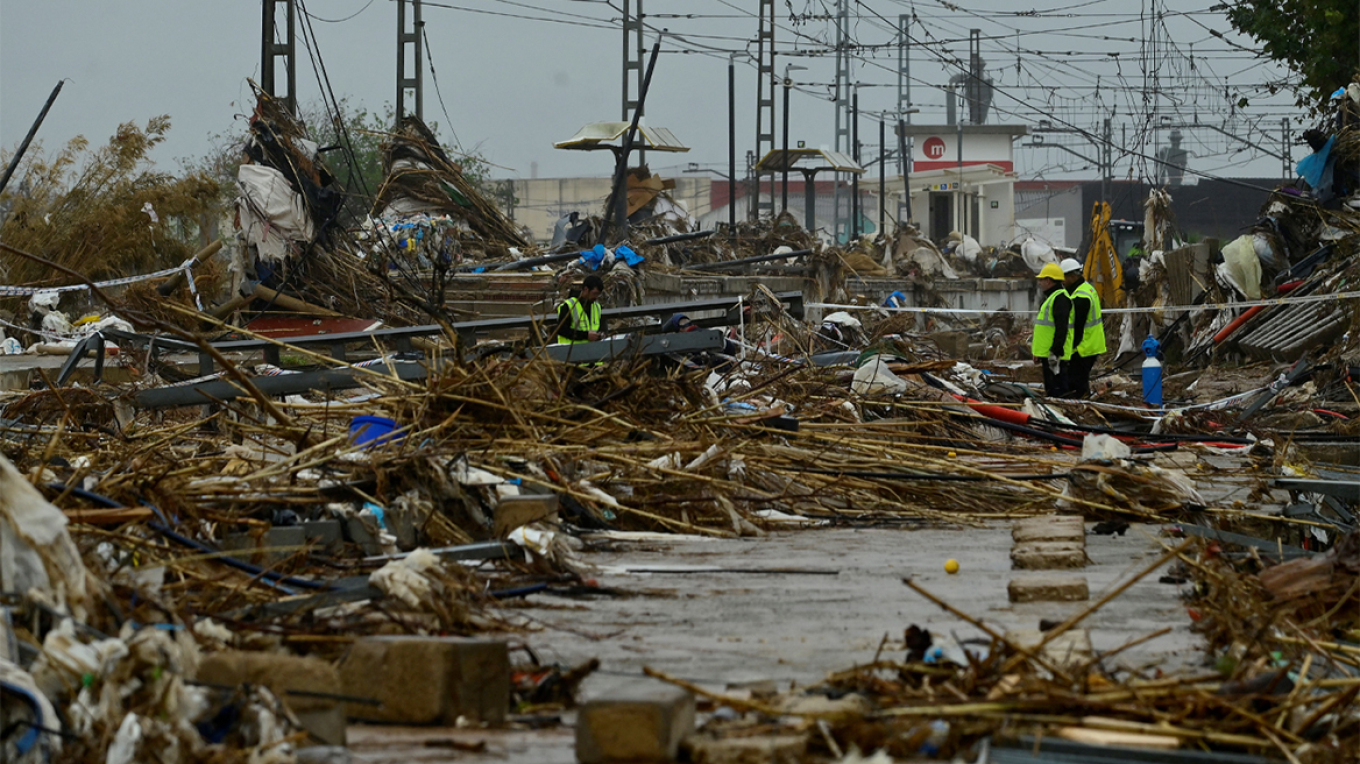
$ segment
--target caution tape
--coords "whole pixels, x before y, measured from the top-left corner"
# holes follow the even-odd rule
[[[178,272],[184,272],[191,284],[193,283],[191,271],[192,258],[178,266],[150,273],[98,282],[94,282],[94,286],[101,289],[147,281],[172,275]],[[77,284],[48,287],[24,287],[0,285],[0,297],[18,297],[29,296],[49,292],[64,292],[86,290],[90,288],[90,284]]]
[[[1236,309],[1265,306],[1297,305],[1355,299],[1360,298],[1360,290],[1307,296],[1273,298],[1222,303],[1209,303],[1194,305],[1118,308],[1102,309],[1102,314],[1112,314]],[[812,302],[804,305],[808,308],[823,308],[839,310],[879,310],[887,312],[987,315],[1004,312],[1014,315],[1037,315],[1038,310],[1013,310],[1008,308],[980,309],[869,305],[855,305]]]

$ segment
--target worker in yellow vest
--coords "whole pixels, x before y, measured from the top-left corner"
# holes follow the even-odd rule
[[[559,320],[556,332],[558,342],[564,344],[580,343],[599,340],[602,336],[601,308],[598,301],[603,289],[603,282],[600,276],[593,274],[586,276],[578,293],[573,294],[559,306],[558,312]]]
[[[1070,321],[1072,342],[1067,372],[1067,381],[1070,397],[1082,399],[1090,396],[1090,377],[1098,355],[1107,352],[1099,294],[1083,277],[1081,263],[1071,257],[1059,263],[1064,275],[1064,289],[1069,296],[1072,304],[1072,316]]]
[[[1049,397],[1061,397],[1069,391],[1065,377],[1066,361],[1072,350],[1072,339],[1068,328],[1071,312],[1071,300],[1062,285],[1064,275],[1058,264],[1050,262],[1044,265],[1038,275],[1037,282],[1042,294],[1041,307],[1035,319],[1031,347],[1033,361],[1042,367],[1045,393]]]

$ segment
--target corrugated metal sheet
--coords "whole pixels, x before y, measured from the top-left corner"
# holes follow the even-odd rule
[[[1297,305],[1288,305],[1272,308],[1259,323],[1240,338],[1237,344],[1252,358],[1285,362],[1295,362],[1310,350],[1320,349],[1344,334],[1348,321],[1345,311],[1336,303],[1309,303]]]

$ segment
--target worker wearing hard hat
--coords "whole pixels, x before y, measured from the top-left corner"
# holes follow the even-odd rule
[[[1035,319],[1031,347],[1033,361],[1042,367],[1045,392],[1048,397],[1059,397],[1069,392],[1065,376],[1066,360],[1070,355],[1073,345],[1069,327],[1072,305],[1069,295],[1063,288],[1064,273],[1057,263],[1050,262],[1044,265],[1038,274],[1037,281],[1042,293],[1041,307]]]
[[[1070,323],[1072,341],[1067,371],[1067,384],[1072,398],[1087,398],[1090,394],[1090,376],[1098,355],[1106,352],[1106,346],[1101,307],[1097,291],[1083,279],[1082,264],[1072,258],[1066,258],[1059,265],[1063,272],[1064,290],[1069,296],[1072,304],[1072,317]]]

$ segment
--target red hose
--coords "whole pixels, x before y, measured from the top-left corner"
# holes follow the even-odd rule
[[[1230,323],[1214,336],[1213,341],[1216,344],[1220,344],[1244,324],[1253,317],[1263,310],[1267,306],[1258,305],[1250,308]]]
[[[1263,310],[1266,306],[1258,305],[1250,308],[1214,336],[1213,340],[1214,344],[1220,344],[1230,336],[1246,322]],[[1302,279],[1282,284],[1277,290],[1277,296],[1282,296],[1291,292],[1296,288],[1304,283]]]
[[[1032,417],[1023,411],[982,403],[973,399],[955,394],[954,397],[963,402],[976,411],[988,417],[1019,425],[1027,425]]]

